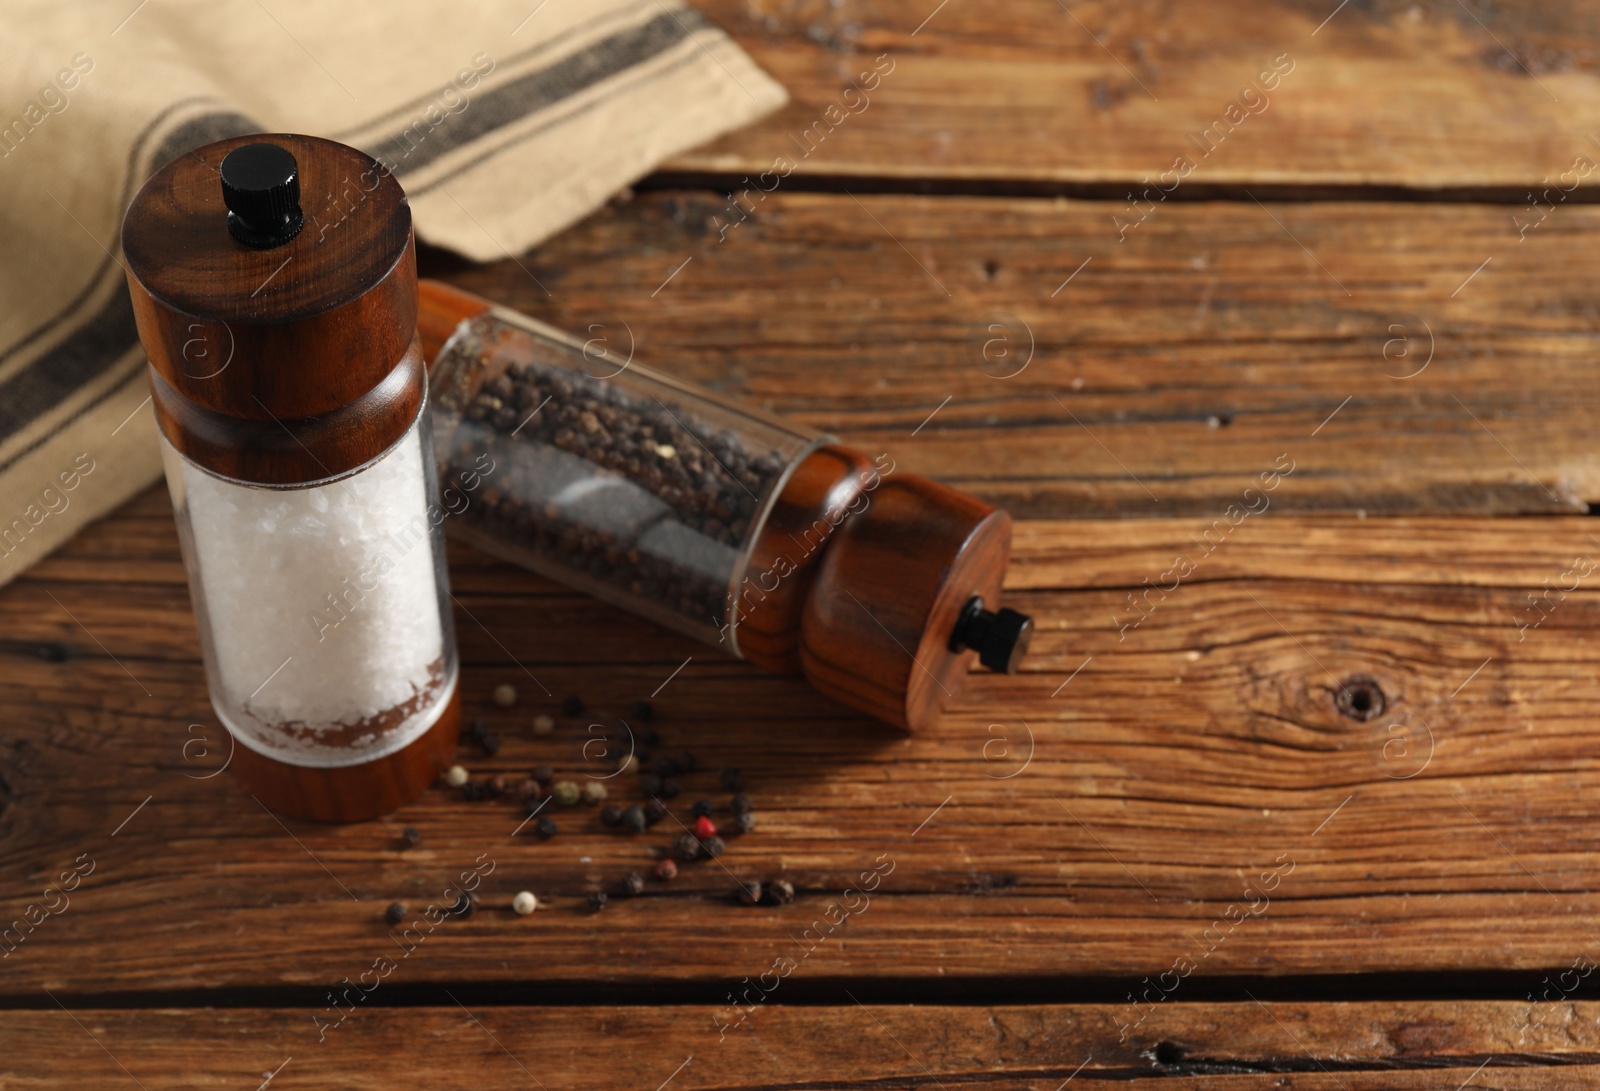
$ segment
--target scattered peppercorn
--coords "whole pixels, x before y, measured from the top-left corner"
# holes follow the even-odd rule
[[[746,905],[757,905],[762,899],[762,884],[758,881],[752,881],[740,882],[738,893],[739,902]]]
[[[500,746],[500,741],[483,720],[473,720],[465,733],[486,755],[492,756],[499,752]]]
[[[517,782],[508,774],[497,774],[491,780],[491,784],[496,795],[505,795],[511,793],[517,786]]]
[[[701,840],[700,848],[708,858],[714,859],[722,855],[726,848],[725,842],[720,837],[712,836]]]
[[[605,909],[608,901],[608,896],[603,891],[595,891],[588,894],[588,904],[591,911],[597,913]]]
[[[734,816],[732,824],[733,831],[738,834],[747,834],[755,831],[757,824],[756,816],[748,811]]]
[[[716,836],[717,828],[711,818],[707,815],[700,815],[695,820],[693,827],[695,835],[703,839]]]
[[[748,813],[751,809],[751,800],[747,794],[740,792],[732,797],[730,801],[730,809],[735,815],[743,813]]]
[[[656,877],[664,881],[670,881],[678,875],[678,868],[675,862],[670,858],[664,858],[658,862],[654,870]]]
[[[675,841],[674,850],[676,855],[685,862],[696,860],[701,854],[702,847],[701,843],[693,834],[685,833]]]
[[[555,726],[553,718],[545,714],[540,714],[533,719],[533,731],[535,735],[546,736],[553,733]]]
[[[554,779],[554,773],[551,767],[547,765],[541,765],[534,768],[531,773],[532,778],[541,785],[547,785]]]
[[[528,817],[532,817],[539,812],[543,804],[541,800],[535,797],[524,798],[523,805],[524,814]]]
[[[471,801],[479,801],[487,798],[492,794],[492,790],[486,781],[469,779],[462,785],[460,790],[464,799]]]
[[[600,780],[588,780],[582,786],[581,794],[584,801],[593,804],[603,803],[608,796],[608,790]]]
[[[517,792],[525,801],[530,800],[536,801],[542,798],[544,794],[544,790],[538,782],[530,777],[527,777],[518,785]]]
[[[666,818],[670,812],[667,806],[659,799],[652,798],[645,803],[643,808],[646,821],[651,827]]]
[[[609,804],[602,808],[599,814],[599,819],[602,825],[609,827],[614,827],[621,824],[623,817],[623,809],[615,804]]]
[[[631,805],[623,812],[622,823],[625,828],[634,833],[643,833],[647,827],[647,821],[643,809],[637,805]]]
[[[403,831],[401,842],[403,848],[414,848],[421,842],[421,832],[415,827],[408,827]]]
[[[637,896],[643,893],[645,889],[645,879],[639,874],[635,872],[625,876],[621,882],[620,887],[623,894],[630,896]]]
[[[654,747],[660,745],[660,736],[658,731],[652,729],[644,731],[638,735],[640,741],[649,747]]]
[[[403,902],[393,902],[386,909],[385,914],[385,918],[388,923],[392,925],[402,923],[405,919],[407,915],[407,909]]]
[[[445,781],[448,786],[458,788],[466,784],[469,778],[469,773],[463,766],[453,765],[445,772]]]
[[[635,754],[630,753],[619,762],[617,772],[623,774],[631,773],[637,771],[638,767],[638,760]]]
[[[788,904],[794,900],[796,891],[791,881],[783,878],[768,881],[766,888],[766,896],[768,901],[775,904]]]
[[[450,907],[450,912],[462,917],[470,916],[474,908],[472,896],[465,892],[458,892],[458,896]]]
[[[570,717],[580,715],[583,711],[584,705],[581,699],[575,695],[569,695],[562,703],[561,710],[563,714]]]
[[[670,777],[662,779],[659,793],[662,798],[669,799],[675,798],[682,794],[682,786],[676,778]]]
[[[688,752],[681,752],[674,760],[678,773],[689,774],[695,772],[698,767],[698,762],[694,755]]]
[[[662,778],[654,774],[646,774],[640,777],[639,785],[641,793],[647,796],[654,796],[659,795],[662,787]]]
[[[541,839],[548,840],[556,836],[558,829],[557,825],[553,818],[546,816],[539,819],[535,825],[536,832]]]
[[[701,799],[695,802],[691,809],[692,815],[697,818],[711,815],[714,811],[713,804],[708,800]]]
[[[742,791],[744,787],[744,781],[741,769],[731,767],[721,769],[719,776],[719,780],[723,789],[732,792]]]
[[[636,720],[640,722],[649,722],[653,717],[653,708],[648,702],[640,700],[633,703],[630,707],[630,715]]]
[[[564,780],[556,782],[553,786],[551,794],[557,805],[565,807],[577,804],[581,797],[581,790],[575,782]]]
[[[519,915],[528,915],[534,912],[537,908],[538,903],[535,895],[528,891],[520,891],[514,897],[512,903],[513,911]]]
[[[517,691],[513,685],[503,683],[496,686],[492,694],[494,703],[498,706],[504,708],[510,708],[516,704],[518,696]]]

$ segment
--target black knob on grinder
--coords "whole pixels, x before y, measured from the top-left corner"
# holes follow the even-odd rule
[[[221,161],[220,172],[224,202],[230,211],[227,220],[229,232],[238,241],[254,248],[271,248],[290,241],[300,232],[305,218],[299,204],[300,192],[298,164],[288,149],[270,143],[258,142],[236,148]]]
[[[1033,631],[1032,618],[1007,608],[992,612],[984,608],[982,597],[974,596],[963,609],[952,632],[950,649],[957,652],[969,648],[977,651],[982,665],[995,672],[1009,674],[1015,673],[1028,648]]]

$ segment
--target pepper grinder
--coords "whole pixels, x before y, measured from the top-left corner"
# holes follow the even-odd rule
[[[803,675],[815,688],[901,729],[920,730],[935,722],[977,660],[993,672],[1015,672],[1032,636],[1032,619],[998,603],[1010,552],[1011,519],[1000,509],[756,408],[630,361],[616,362],[562,331],[439,282],[422,281],[419,329],[436,397],[437,450],[451,535],[776,672]]]
[[[347,821],[381,815],[414,797],[437,778],[455,749],[459,727],[458,668],[445,563],[425,366],[416,333],[418,297],[410,208],[391,173],[354,148],[322,139],[279,134],[226,139],[184,154],[154,175],[132,200],[121,231],[128,283],[141,340],[149,358],[149,382],[214,711],[234,740],[229,767],[249,791],[271,809],[318,820]]]

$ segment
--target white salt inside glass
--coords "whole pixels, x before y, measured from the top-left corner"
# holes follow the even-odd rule
[[[210,645],[211,691],[218,716],[240,742],[267,756],[302,766],[332,767],[365,762],[397,751],[419,737],[436,719],[452,688],[444,673],[446,662],[428,500],[430,461],[423,456],[420,415],[401,440],[376,462],[331,483],[301,488],[248,486],[221,479],[191,464],[163,440],[168,482],[181,527],[191,539],[196,613],[203,614],[202,636]]]

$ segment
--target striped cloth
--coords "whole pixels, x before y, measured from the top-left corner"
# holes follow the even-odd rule
[[[583,216],[665,159],[781,107],[786,94],[720,31],[678,0],[374,0],[334,5],[317,0],[126,0],[125,4],[11,0],[0,15],[8,48],[0,73],[0,583],[4,583],[87,523],[154,481],[161,473],[143,364],[117,248],[122,214],[135,190],[152,171],[187,149],[223,137],[257,131],[296,131],[338,139],[364,149],[394,170],[410,196],[418,237],[481,261],[519,253]]]

